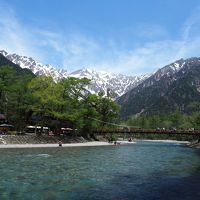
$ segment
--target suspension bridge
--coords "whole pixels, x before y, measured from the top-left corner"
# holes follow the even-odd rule
[[[94,130],[93,132],[96,134],[104,135],[109,134],[119,133],[120,134],[126,133],[127,134],[150,134],[175,135],[187,135],[196,136],[200,136],[200,130],[196,130],[193,128],[188,129],[186,130],[182,129],[178,130],[174,129],[146,129],[138,127],[132,126],[123,125],[114,123],[107,122],[97,119],[89,117],[92,120],[94,120],[100,123],[111,125],[116,128],[99,128]]]
[[[165,130],[151,129],[133,128],[129,128],[125,127],[127,128],[102,128],[94,130],[93,132],[97,134],[104,135],[114,133],[118,134],[116,133],[124,134],[122,133],[129,134],[151,134],[174,135],[187,135],[200,136],[200,131],[198,130]]]

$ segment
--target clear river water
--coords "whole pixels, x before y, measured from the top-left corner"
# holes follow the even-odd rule
[[[135,200],[139,199],[148,200],[167,199],[171,200],[175,199],[180,200],[200,200],[200,152],[195,149],[188,148],[183,145],[174,143],[152,142],[137,142],[136,144],[126,145],[96,147],[50,148],[5,149],[0,149],[0,200],[8,199],[21,200],[26,199],[43,200],[64,200],[105,200]]]

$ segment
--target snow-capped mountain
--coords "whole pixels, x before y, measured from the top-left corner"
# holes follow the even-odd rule
[[[158,70],[136,87],[130,90],[116,100],[121,106],[121,110],[123,118],[124,117],[141,114],[155,114],[162,113],[173,112],[177,110],[184,112],[188,112],[189,107],[191,103],[200,101],[200,58],[196,57],[197,58],[182,59],[168,65]]]
[[[38,75],[42,75],[51,76],[56,80],[60,79],[61,78],[67,77],[67,71],[60,69],[58,70],[51,65],[47,64],[48,65],[45,65],[36,61],[32,58],[30,57],[22,56],[15,54],[10,54],[3,50],[0,50],[0,53],[8,59],[14,63],[18,65],[22,68],[27,68],[31,70],[34,74]]]
[[[74,72],[68,75],[71,77],[81,78],[85,77],[91,80],[91,84],[88,89],[93,93],[99,93],[97,92],[102,91],[106,94],[108,88],[112,90],[116,95],[116,96],[120,96],[134,87],[135,87],[140,83],[147,78],[148,78],[148,75],[138,76],[127,76],[120,74],[116,74],[108,72],[98,71],[93,70],[89,69],[82,69],[84,70],[79,70]]]
[[[62,69],[57,70],[56,68],[51,65],[43,65],[43,64],[36,61],[32,58],[30,57],[22,56],[15,54],[10,54],[3,50],[0,50],[0,53],[8,59],[14,63],[19,65],[22,68],[26,68],[30,69],[33,73],[37,75],[42,75],[51,76],[55,79],[53,80],[58,80],[62,78],[70,77],[74,77],[81,78],[85,77],[91,80],[91,84],[88,88],[91,93],[97,93],[101,91],[103,91],[106,95],[107,89],[111,89],[116,95],[116,97],[118,97],[122,95],[139,84],[144,80],[149,77],[149,75],[135,76],[127,76],[120,74],[116,74],[108,72],[97,71],[89,69],[84,69],[80,70],[70,73],[70,74],[66,71]]]
[[[160,80],[161,77],[166,76],[171,76],[176,73],[180,70],[182,69],[186,62],[186,60],[182,59],[176,61],[175,62],[165,66],[165,67],[162,68],[157,70],[152,76],[153,76],[156,81]]]

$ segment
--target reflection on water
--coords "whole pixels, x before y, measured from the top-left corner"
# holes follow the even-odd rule
[[[90,200],[102,199],[115,200],[119,199],[123,200],[136,199],[191,199],[200,199],[200,192],[199,188],[200,182],[200,175],[199,171],[200,163],[200,156],[195,149],[187,148],[181,145],[166,143],[138,142],[140,143],[130,145],[95,147],[59,148],[21,149],[0,149],[1,156],[0,159],[0,199],[81,199]]]

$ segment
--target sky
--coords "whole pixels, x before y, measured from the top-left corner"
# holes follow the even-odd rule
[[[55,67],[64,69],[70,72],[84,68],[94,69],[100,71],[105,71],[130,75],[138,75],[150,73],[181,58],[200,57],[200,0],[92,0],[0,0],[0,48],[12,53],[31,57],[44,64],[51,64]]]

